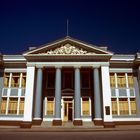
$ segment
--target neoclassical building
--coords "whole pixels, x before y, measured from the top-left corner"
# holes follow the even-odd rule
[[[90,122],[96,125],[102,125],[105,127],[114,127],[119,124],[140,124],[140,53],[130,55],[116,54],[109,51],[107,47],[98,47],[75,39],[70,37],[65,37],[65,38],[37,47],[32,47],[21,55],[6,55],[0,54],[0,125],[19,125],[22,127],[30,127],[33,125],[41,125],[42,122],[47,121],[52,122],[52,125],[61,125],[65,122],[70,121],[75,125],[82,125],[84,121]]]

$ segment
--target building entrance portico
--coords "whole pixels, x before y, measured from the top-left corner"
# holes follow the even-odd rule
[[[44,110],[44,117],[53,122],[53,125],[62,125],[62,122],[71,121],[72,121],[74,125],[82,125],[82,121],[84,120],[92,121],[92,119],[96,118],[101,120],[101,111],[100,96],[101,92],[98,90],[96,90],[96,88],[100,89],[100,85],[98,88],[97,83],[99,86],[100,68],[82,67],[70,66],[72,67],[66,67],[62,65],[61,67],[49,68],[45,68],[41,70],[44,72],[40,74],[38,71],[40,71],[40,68],[37,68],[37,75],[36,73],[37,84],[35,84],[39,86],[40,83],[38,79],[39,75],[43,74],[44,75],[40,77],[45,77],[44,79],[44,83],[43,90],[45,102]],[[96,101],[91,101],[91,100],[96,98]],[[92,113],[91,113],[92,109],[96,112]],[[34,98],[38,101],[39,98]],[[35,113],[37,113],[36,110]],[[96,95],[93,94],[98,94]]]
[[[52,121],[52,125],[62,125],[62,122],[68,121],[72,121],[74,125],[82,125],[84,121],[93,121],[97,125],[103,123],[103,117],[106,116],[111,120],[111,112],[110,114],[111,106],[111,100],[107,100],[106,99],[107,94],[110,99],[109,74],[109,63],[108,61],[112,55],[111,53],[105,50],[90,46],[69,38],[67,38],[59,43],[53,44],[49,46],[45,46],[35,51],[24,54],[27,59],[27,77],[30,77],[30,73],[34,70],[34,74],[32,77],[32,81],[34,82],[31,89],[26,88],[26,95],[32,91],[33,96],[31,96],[34,104],[36,104],[31,108],[33,109],[33,119],[31,115],[32,110],[30,110],[30,122],[32,119],[39,121],[43,120]],[[108,83],[108,91],[104,83],[102,83],[103,77]],[[25,110],[28,110],[28,104],[31,103],[27,100],[25,103]],[[105,108],[107,108],[109,113],[105,115],[106,111]],[[30,83],[30,79],[28,78],[26,83]],[[25,117],[24,121],[28,120]],[[102,98],[106,98],[103,101]],[[106,95],[103,94],[106,92]],[[32,68],[30,71],[30,67]]]

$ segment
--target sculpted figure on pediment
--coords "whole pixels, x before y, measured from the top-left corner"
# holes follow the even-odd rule
[[[57,48],[54,50],[50,50],[43,54],[73,54],[71,55],[80,54],[96,54],[92,52],[86,52],[88,51],[81,49],[83,48],[79,49],[78,47],[73,46],[70,44],[64,44],[66,45],[59,47],[61,48]]]

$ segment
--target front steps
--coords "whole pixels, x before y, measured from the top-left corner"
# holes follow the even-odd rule
[[[36,126],[38,125],[33,125],[32,128],[39,128],[37,127],[46,128],[103,128],[103,126],[95,126],[93,122],[83,122],[83,125],[81,126],[75,126],[74,127],[73,122],[69,121],[71,122],[62,122],[62,125],[60,126],[54,126],[53,127],[52,122],[46,121],[42,121],[41,125]]]

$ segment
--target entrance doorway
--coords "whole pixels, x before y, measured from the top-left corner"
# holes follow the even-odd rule
[[[64,98],[64,121],[72,121],[73,117],[73,107],[72,98]]]

